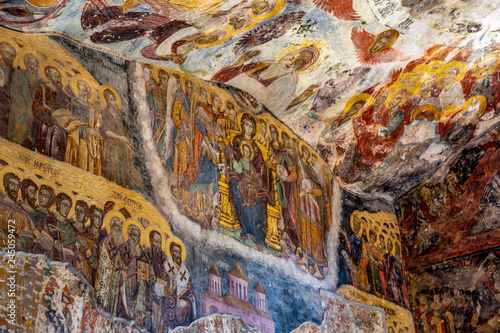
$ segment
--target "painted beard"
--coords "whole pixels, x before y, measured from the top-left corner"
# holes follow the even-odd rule
[[[142,251],[141,247],[139,243],[134,243],[136,242],[132,240],[130,243],[130,251],[133,256],[137,258],[140,257]]]
[[[121,233],[115,232],[112,235],[112,240],[115,246],[117,247],[124,243],[125,241],[124,237]]]

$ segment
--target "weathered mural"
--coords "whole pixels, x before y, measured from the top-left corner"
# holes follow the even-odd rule
[[[500,267],[498,248],[471,255],[457,258],[424,268],[413,269],[409,272],[413,314],[416,327],[418,332],[429,332],[433,331],[448,332],[495,332],[499,330],[498,310],[500,306],[497,297]]]
[[[121,333],[129,332],[138,333],[140,328],[123,320],[114,320],[108,315],[97,309],[92,299],[92,294],[86,283],[69,268],[61,264],[47,262],[44,258],[22,254],[17,254],[13,256],[6,255],[1,258],[0,283],[2,302],[2,316],[0,316],[0,328],[5,331],[40,332],[99,332],[103,331]]]
[[[343,190],[342,203],[342,222],[339,236],[338,255],[337,259],[339,272],[338,286],[351,285],[362,291],[372,294],[404,307],[409,307],[405,274],[402,260],[399,225],[391,205],[380,200],[366,200]]]
[[[306,333],[329,332],[339,332],[343,333],[356,332],[387,332],[385,315],[382,309],[376,307],[350,301],[329,292],[321,291],[322,303],[324,311],[324,319],[320,327],[311,323],[305,323],[291,333]]]
[[[146,95],[156,151],[165,169],[164,173],[170,181],[173,198],[181,213],[202,225],[206,229],[213,229],[228,234],[243,243],[259,250],[292,259],[302,269],[318,278],[323,279],[327,267],[326,238],[331,219],[332,177],[328,167],[310,147],[268,113],[254,114],[248,107],[251,102],[244,100],[234,89],[226,90],[184,74],[158,67],[149,70],[150,76],[146,83]]]
[[[499,177],[497,168],[491,167],[499,164],[499,153],[497,139],[498,128],[494,127],[482,140],[478,141],[472,146],[467,146],[453,157],[437,171],[435,175],[422,183],[407,195],[399,199],[396,205],[399,220],[402,230],[403,253],[408,267],[420,267],[439,262],[455,257],[490,249],[499,246],[498,201],[498,187]]]
[[[413,320],[412,319],[412,312],[397,305],[373,295],[363,292],[358,289],[348,285],[344,285],[337,290],[337,294],[342,297],[351,301],[357,302],[375,307],[381,308],[384,311],[387,324],[387,332],[396,333],[411,333],[416,332]],[[431,332],[430,330],[425,332]]]
[[[383,193],[393,197],[398,197],[432,175],[451,155],[456,154],[469,143],[475,142],[486,135],[488,129],[497,123],[498,99],[497,92],[499,55],[497,49],[490,50],[479,56],[470,51],[443,47],[434,47],[423,57],[412,62],[390,79],[352,97],[345,106],[343,113],[334,120],[324,133],[323,144],[332,149],[324,150],[323,157],[332,160],[334,173],[353,190],[358,192]],[[473,64],[468,63],[475,58]]]
[[[2,120],[0,126],[0,136],[18,144],[57,160],[62,161],[126,187],[146,192],[149,182],[141,164],[142,152],[138,144],[140,139],[134,134],[136,126],[133,115],[133,109],[129,102],[127,74],[118,79],[111,77],[117,69],[126,70],[128,62],[123,59],[90,50],[81,53],[78,45],[66,40],[56,41],[42,35],[25,35],[1,29],[0,47],[2,56],[0,64],[1,104]]]

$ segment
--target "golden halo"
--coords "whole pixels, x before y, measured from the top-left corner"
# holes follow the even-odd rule
[[[165,252],[167,253],[168,257],[172,257],[170,250],[170,244],[174,242],[175,243],[179,245],[181,247],[182,253],[181,257],[183,262],[185,261],[186,255],[186,251],[185,247],[183,243],[178,237],[172,236],[170,237],[169,237],[165,244]]]
[[[228,40],[232,36],[234,31],[232,27],[233,26],[227,25],[223,26],[219,26],[210,28],[205,30],[201,32],[204,36],[205,35],[209,34],[217,30],[221,30],[225,32],[225,36],[223,38],[212,43],[202,44],[196,44],[198,48],[209,48],[223,43]]]
[[[79,195],[75,195],[75,200],[74,205],[76,208],[76,202],[78,201],[82,201],[86,203],[88,206],[89,202],[89,197],[88,197],[84,195],[78,194]],[[75,214],[71,217],[75,217],[76,219],[76,211]],[[90,205],[87,207],[90,208]]]
[[[145,237],[144,230],[142,226],[137,220],[133,219],[127,219],[123,225],[122,232],[125,238],[125,240],[128,240],[129,236],[128,234],[128,230],[131,225],[133,225],[139,228],[140,234],[140,243],[141,245],[144,244]]]
[[[411,93],[408,89],[404,88],[400,89],[395,89],[388,97],[385,103],[384,102],[385,107],[389,108],[389,104],[392,99],[393,98],[398,94],[403,91],[407,91],[408,93],[402,100],[400,105],[402,105],[411,97]]]
[[[469,105],[473,103],[475,99],[479,99],[480,107],[477,113],[480,118],[484,113],[486,109],[487,103],[487,102],[484,96],[480,95],[476,95],[471,97],[463,104],[462,108],[465,112],[469,106]]]
[[[418,72],[417,73],[409,72],[410,73],[405,73],[399,76],[395,83],[392,86],[398,90],[405,89],[409,91],[413,94],[422,76],[422,73]],[[409,82],[404,82],[404,81],[408,81]]]
[[[500,63],[500,50],[496,50],[498,51],[492,51],[481,57],[476,61],[471,70],[476,76],[480,76],[481,74],[494,72]],[[483,70],[479,70],[478,72],[478,63],[481,61],[491,57],[497,57],[497,60],[495,64],[491,69],[485,71]]]
[[[54,176],[50,177],[50,180],[54,182],[57,186],[67,188],[69,187],[66,181],[61,178],[57,176]]]
[[[302,154],[303,147],[309,151],[310,158],[310,160],[313,154],[309,146],[306,142],[302,141],[300,141],[299,146],[299,152],[298,152],[301,156]],[[311,161],[307,161],[308,163]]]
[[[411,120],[414,121],[418,115],[422,110],[428,111],[434,114],[436,120],[440,120],[441,115],[440,114],[439,110],[433,105],[429,104],[424,104],[426,105],[422,105],[415,110],[412,115]]]
[[[116,90],[112,87],[108,85],[102,85],[99,89],[99,96],[102,109],[103,108],[107,107],[107,105],[106,101],[104,97],[104,91],[106,90],[110,90],[114,95],[116,99],[117,103],[118,106],[121,111],[122,107],[122,102],[121,98]]]
[[[39,192],[43,184],[44,185],[52,189],[54,192],[53,202],[49,209],[55,206],[55,197],[57,196],[58,192],[58,188],[56,184],[51,181],[44,179],[39,179],[37,180],[33,178],[32,180],[39,186]]]
[[[123,209],[124,209],[132,216],[134,216],[135,212],[136,212],[132,207],[127,204],[123,202],[117,201],[119,202],[116,202],[113,208],[113,210],[117,210],[119,211]]]
[[[284,144],[283,139],[283,133],[286,133],[289,137],[291,140],[297,137],[292,133],[291,129],[290,131],[287,127],[280,128],[278,125],[277,129],[278,128],[279,139],[282,145]]]
[[[452,106],[449,106],[442,111],[441,119],[445,119],[449,117],[450,116],[454,115],[461,109],[459,106],[455,105],[450,105]]]
[[[122,213],[118,211],[114,210],[108,211],[105,215],[103,226],[104,227],[105,227],[108,234],[112,233],[111,232],[111,224],[112,218],[117,217],[124,223],[125,223],[126,219]]]
[[[94,101],[96,97],[96,85],[98,88],[98,84],[93,77],[89,77],[82,74],[77,74],[71,78],[71,87],[74,94],[77,98],[79,98],[77,85],[78,81],[82,81],[86,83],[89,87],[91,90],[91,96],[89,100],[87,101],[90,103]]]
[[[145,233],[146,237],[145,238],[146,245],[147,247],[151,247],[150,237],[150,233],[154,230],[160,233],[161,239],[162,249],[165,242],[165,237],[164,233],[159,226],[155,225],[156,224],[151,224],[146,228]]]
[[[160,71],[165,71],[169,76],[173,74],[169,71],[170,70],[158,66],[154,66],[153,71],[153,73],[156,83],[159,83],[159,76],[158,76]]]
[[[56,197],[61,193],[63,193],[69,196],[72,201],[72,203],[70,211],[66,218],[68,218],[72,217],[74,215],[75,209],[76,200],[74,194],[70,191],[63,187],[61,187],[59,186],[56,190]]]
[[[328,46],[320,40],[311,39],[307,39],[293,44],[280,51],[274,61],[277,62],[287,55],[300,49],[307,47],[316,48],[320,54],[318,58],[315,62],[305,69],[297,73],[301,74],[312,71],[314,69],[319,65],[321,57],[321,51]]]
[[[250,19],[250,24],[242,26],[242,27],[238,29],[233,32],[233,35],[237,35],[244,32],[249,30],[253,28],[253,27],[259,23],[259,21],[255,21]]]
[[[89,202],[89,208],[93,205],[97,208],[103,211],[104,213],[104,207],[103,203],[97,200],[93,199],[90,197],[91,198]]]
[[[246,114],[252,118],[255,122],[255,135],[253,136],[257,135],[258,131],[257,130],[257,123],[258,123],[254,116],[254,115],[251,114],[247,112],[242,112],[237,114],[237,119],[240,132],[243,133],[242,120],[243,116]]]
[[[436,60],[431,62],[427,64],[420,64],[413,68],[412,72],[423,72],[428,74],[439,75],[441,74],[443,69],[446,65],[446,62],[440,60]]]
[[[399,36],[399,32],[398,31],[393,29],[389,29],[377,35],[376,37],[368,49],[371,54],[377,53],[383,51],[383,50],[391,47],[395,42]],[[388,44],[378,51],[376,52],[372,52],[372,49],[375,44],[378,40],[386,35],[390,35],[392,36],[392,40]]]
[[[66,73],[66,72],[60,65],[60,64],[52,60],[45,60],[40,63],[39,68],[39,75],[43,80],[43,82],[49,82],[49,80],[45,72],[45,68],[49,66],[55,68],[60,73],[61,77],[61,81],[63,85],[63,87],[66,87],[68,80]]]
[[[11,160],[11,158],[7,156],[2,153],[0,153],[0,160],[2,160],[6,162],[8,164],[5,166],[11,166],[15,167],[15,163]],[[1,164],[0,166],[1,168]]]
[[[133,218],[138,221],[139,221],[139,217],[140,218],[146,219],[149,223],[149,224],[153,224],[153,220],[151,216],[147,213],[143,211],[139,211],[133,215]]]
[[[69,184],[68,189],[76,195],[82,195],[82,192],[80,187],[74,185],[70,185]]]
[[[414,92],[413,90],[412,93],[415,94],[419,92],[420,92],[421,87],[424,82],[429,78],[433,80],[434,81],[436,81],[436,74],[431,73],[427,73],[423,72],[422,76],[419,79],[415,86]]]
[[[459,72],[455,78],[455,82],[458,82],[462,80],[468,70],[468,64],[464,62],[458,61],[454,61],[449,63],[449,64],[445,66],[441,74],[439,75],[438,80],[439,85],[441,86],[442,77],[449,69],[454,68],[458,68]]]
[[[0,169],[0,180],[2,188],[4,188],[4,192],[5,194],[5,190],[4,186],[3,181],[5,174],[10,173],[14,174],[15,175],[19,178],[19,182],[23,182],[21,181],[25,179],[25,177],[24,173],[19,170],[18,168],[11,166],[5,166]]]
[[[50,179],[50,178],[46,173],[41,170],[37,169],[32,169],[31,172],[39,178],[42,179]]]
[[[254,13],[252,9],[249,10],[249,14],[248,14],[251,19],[255,21],[262,21],[273,17],[283,10],[286,1],[284,0],[275,0],[275,4],[274,8],[266,13],[258,15]]]
[[[36,51],[32,50],[31,47],[22,47],[18,52],[13,64],[13,68],[18,66],[23,70],[27,70],[25,62],[25,56],[29,54],[33,55],[38,61],[39,63],[42,61],[40,56],[38,55]]]
[[[247,146],[250,147],[251,154],[249,158],[251,160],[253,160],[254,155],[254,151],[253,148],[250,143],[245,140],[242,140],[240,143],[240,151],[243,157],[243,146]]]
[[[343,116],[351,109],[354,104],[360,101],[364,100],[365,104],[364,105],[360,111],[363,111],[364,108],[371,103],[372,99],[372,96],[368,94],[362,93],[361,93],[352,97],[348,100],[346,104],[343,112],[342,115]],[[357,114],[360,114],[359,110]],[[357,115],[353,115],[354,118]]]
[[[63,0],[28,0],[29,3],[35,6],[40,7],[49,7],[55,5]]]
[[[10,38],[1,36],[3,37],[0,37],[0,44],[4,42],[8,44],[14,48],[16,53],[17,54],[20,48],[18,44]]]

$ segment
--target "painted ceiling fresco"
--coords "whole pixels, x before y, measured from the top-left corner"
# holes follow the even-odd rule
[[[500,35],[500,23],[496,20],[478,20],[477,17],[495,17],[500,9],[498,4],[489,1],[393,0],[334,1],[330,0],[251,0],[172,1],[138,0],[116,1],[14,0],[4,4],[0,12],[0,24],[26,32],[40,32],[61,34],[79,42],[124,56],[239,88],[253,96],[300,137],[317,149],[343,184],[357,193],[394,198],[403,194],[435,171],[436,167],[470,140],[456,134],[464,124],[477,123],[477,129],[471,138],[483,135],[486,129],[496,122],[497,97],[489,93],[479,94],[482,86],[492,90],[496,83],[498,57],[495,51]],[[476,111],[476,116],[463,117],[468,109]],[[398,178],[396,184],[386,184],[391,178]]]

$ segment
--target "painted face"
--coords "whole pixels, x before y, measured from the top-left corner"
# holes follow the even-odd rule
[[[382,94],[377,97],[374,103],[375,108],[379,108],[380,107],[385,103],[388,97],[388,93],[387,92],[383,92]]]
[[[195,41],[198,44],[210,44],[215,42],[218,40],[218,36],[216,35],[211,34],[207,35],[204,35],[196,38]]]
[[[64,217],[67,217],[71,209],[71,204],[69,200],[65,199],[63,199],[60,203],[59,213]]]
[[[430,188],[424,187],[422,190],[422,196],[424,200],[426,202],[431,200],[433,196]]]
[[[445,86],[452,85],[450,84],[454,83],[456,78],[458,74],[458,70],[454,68],[449,68],[443,75],[442,80],[442,84]]]
[[[159,84],[161,88],[166,89],[167,89],[168,85],[169,76],[168,75],[166,72],[161,71],[158,75],[159,80]]]
[[[11,178],[10,177],[7,183],[7,189],[6,187],[7,193],[8,195],[11,200],[14,201],[18,198],[18,194],[20,185],[20,183],[17,179]]]
[[[77,205],[75,208],[75,213],[76,221],[80,223],[84,223],[86,219],[86,209],[80,205]]]
[[[389,103],[389,106],[391,109],[399,106],[403,98],[404,97],[400,94],[397,94],[397,95],[393,97]]]
[[[119,234],[122,232],[123,222],[120,218],[116,217],[115,216],[112,220],[111,226],[112,232],[117,233],[115,234]]]
[[[91,223],[94,228],[101,229],[103,221],[103,214],[100,210],[96,209],[94,209],[90,216],[91,222]]]
[[[52,67],[49,67],[48,70],[48,77],[50,81],[56,87],[60,90],[63,88],[62,79],[61,81],[61,76],[60,72],[56,69]]]
[[[270,135],[273,140],[274,141],[278,141],[278,139],[279,135],[276,127],[274,126],[270,126],[269,131],[270,131]]]
[[[243,155],[248,159],[249,159],[251,155],[251,151],[249,146],[248,145],[244,145],[243,148]]]
[[[391,38],[387,36],[383,36],[376,40],[376,41],[370,50],[370,53],[375,53],[379,52],[383,49],[388,46],[388,45],[391,41]]]
[[[303,157],[304,160],[308,161],[310,157],[310,153],[308,149],[306,148],[305,147],[302,151]]]
[[[139,244],[140,242],[140,233],[139,229],[135,226],[131,226],[129,230],[129,238],[132,242],[134,244]]]
[[[80,80],[77,82],[78,94],[79,99],[87,101],[90,99],[91,95],[91,90],[88,84],[82,80]]]
[[[15,58],[16,52],[15,48],[11,45],[7,43],[3,42],[1,43],[0,44],[0,51],[1,57],[3,61],[8,67],[12,67]]]
[[[108,90],[108,91],[105,95],[105,100],[106,98],[107,105],[113,108],[118,108],[117,101],[115,96],[112,92]]]
[[[393,248],[393,244],[391,239],[389,237],[387,240],[387,252],[390,253],[392,252]]]
[[[359,220],[357,218],[353,218],[353,222],[352,229],[353,227],[353,232],[357,234],[358,233],[359,233],[361,226]]]
[[[174,244],[171,248],[171,252],[172,258],[175,263],[180,266],[182,263],[182,249],[180,245]]]
[[[202,88],[200,88],[200,96],[203,101],[207,101],[207,93],[206,89]]]
[[[269,3],[267,1],[263,0],[256,0],[253,2],[252,9],[253,13],[257,15],[263,14],[263,13],[267,11],[269,7]]]
[[[191,96],[193,89],[193,85],[191,81],[186,81],[185,85],[186,93],[189,96]]]
[[[245,135],[249,136],[253,135],[254,130],[254,126],[252,122],[248,120],[245,120],[243,124],[243,130],[245,134]]]
[[[38,197],[39,205],[43,207],[47,207],[51,199],[51,195],[50,192],[44,189],[42,190],[40,190],[39,193]]]
[[[155,233],[153,237],[152,244],[154,247],[162,249],[161,248],[161,236],[159,234]]]
[[[29,205],[34,208],[36,204],[37,194],[37,192],[34,186],[28,186],[28,187],[26,190],[26,199]]]
[[[429,93],[432,89],[434,81],[434,80],[431,76],[427,76],[422,83],[419,91],[421,95],[425,95]]]
[[[358,102],[356,102],[348,111],[345,115],[344,117],[345,119],[349,119],[351,118],[358,113],[361,108],[363,107],[364,103],[365,102],[360,101]]]
[[[220,109],[221,105],[222,107],[222,102],[219,96],[217,95],[212,95],[212,99],[213,107],[217,108],[215,109]]]
[[[32,72],[36,72],[38,71],[39,63],[37,58],[32,54],[27,54],[24,59],[25,64],[27,69]]]

